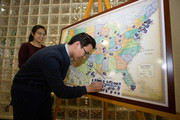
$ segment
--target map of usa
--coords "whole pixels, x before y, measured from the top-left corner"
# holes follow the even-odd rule
[[[130,10],[125,7],[112,13],[107,17],[107,15],[103,15],[95,20],[91,20],[77,26],[69,28],[63,31],[62,37],[62,41],[66,43],[75,35],[82,32],[85,32],[92,36],[96,41],[96,49],[91,53],[89,57],[80,61],[74,62],[70,67],[69,76],[67,76],[67,83],[77,85],[87,85],[97,81],[103,82],[103,88],[102,93],[105,94],[117,96],[133,96],[137,98],[142,97],[146,99],[150,99],[153,101],[161,101],[163,96],[161,95],[162,86],[159,84],[163,81],[156,81],[162,78],[155,74],[161,74],[161,72],[154,69],[160,66],[149,58],[161,59],[161,53],[155,52],[160,50],[159,33],[159,7],[158,0],[146,0],[141,2],[138,4],[134,3]],[[156,82],[159,86],[149,84],[151,79]],[[145,47],[149,45],[151,47]],[[147,59],[143,61],[142,59]]]

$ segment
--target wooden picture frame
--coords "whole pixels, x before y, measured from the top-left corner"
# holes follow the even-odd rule
[[[169,4],[169,0],[132,0],[125,3],[80,21],[62,29],[60,43],[67,43],[74,35],[82,32],[86,32],[96,39],[96,50],[91,55],[90,57],[84,60],[76,62],[70,67],[70,71],[65,80],[68,85],[87,85],[97,81],[103,82],[104,88],[100,93],[93,93],[91,94],[100,97],[127,103],[145,107],[157,110],[171,113],[175,113],[174,77],[173,68],[172,51],[171,34],[170,25]]]

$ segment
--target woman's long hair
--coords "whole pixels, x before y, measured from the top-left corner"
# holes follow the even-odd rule
[[[35,34],[36,31],[40,28],[44,29],[45,30],[45,34],[46,34],[46,30],[44,26],[40,25],[35,25],[32,29],[32,30],[29,36],[29,41],[27,42],[29,42],[33,41],[34,37],[33,38],[32,33]]]

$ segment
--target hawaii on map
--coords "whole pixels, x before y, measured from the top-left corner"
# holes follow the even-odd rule
[[[103,82],[103,89],[100,93],[112,96],[137,99],[142,99],[146,101],[152,102],[165,103],[164,89],[164,85],[165,81],[163,81],[165,74],[162,68],[163,64],[166,62],[164,58],[164,53],[162,53],[163,47],[165,43],[162,40],[161,29],[162,25],[159,23],[162,19],[160,14],[161,10],[159,3],[159,0],[145,0],[141,1],[138,1],[111,11],[103,14],[96,17],[62,30],[61,43],[66,43],[75,35],[82,32],[85,32],[92,36],[96,41],[96,48],[91,54],[88,58],[73,63],[70,67],[68,76],[66,78],[66,83],[72,85],[87,85],[97,81]]]

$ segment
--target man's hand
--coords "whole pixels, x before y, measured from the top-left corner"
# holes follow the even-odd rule
[[[99,92],[103,87],[103,83],[101,82],[98,82],[91,84],[87,86],[86,87],[87,93],[94,92]]]

